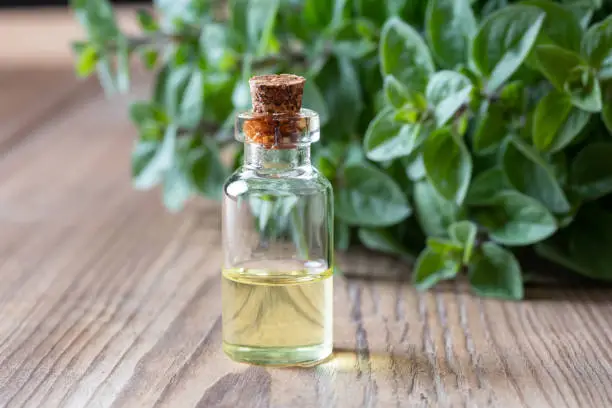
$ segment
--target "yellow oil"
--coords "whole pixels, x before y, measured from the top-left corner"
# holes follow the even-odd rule
[[[333,313],[332,270],[323,262],[287,260],[250,261],[235,268],[223,270],[222,286],[223,304],[222,310],[223,322],[223,349],[233,360],[255,364],[276,365],[309,365],[314,364],[328,357],[332,351],[332,317]]]

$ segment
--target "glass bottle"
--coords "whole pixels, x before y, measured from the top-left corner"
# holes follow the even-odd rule
[[[233,360],[264,365],[311,365],[324,359],[332,353],[332,322],[333,196],[331,184],[310,163],[310,144],[319,140],[319,117],[315,111],[300,108],[304,79],[294,75],[267,75],[250,79],[253,110],[237,115],[235,137],[244,143],[244,164],[225,182],[223,205],[223,236],[224,258],[222,283],[223,349]]]

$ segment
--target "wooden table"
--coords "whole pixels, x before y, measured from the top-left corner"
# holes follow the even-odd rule
[[[76,82],[67,61],[47,64],[18,61],[0,63],[0,407],[286,407],[612,407],[612,307],[610,290],[577,289],[531,290],[531,300],[515,303],[475,298],[458,285],[421,295],[400,279],[335,279],[335,355],[317,368],[287,369],[254,367],[233,363],[221,352],[219,210],[217,203],[200,201],[178,215],[168,215],[160,204],[157,192],[139,193],[130,189],[129,153],[135,132],[126,117],[126,101],[146,94],[146,80],[128,99],[105,100],[95,81]],[[384,269],[392,276],[407,276],[407,267],[388,259],[357,252],[346,258],[346,270],[367,275]],[[6,15],[0,17],[0,57],[5,42]]]

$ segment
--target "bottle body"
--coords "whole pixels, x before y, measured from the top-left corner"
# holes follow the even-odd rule
[[[230,177],[224,187],[223,210],[223,235],[224,259],[222,283],[223,309],[223,348],[233,360],[268,365],[289,365],[312,364],[329,356],[332,350],[332,317],[333,313],[332,274],[333,252],[333,194],[331,185],[309,162],[309,144],[276,150],[248,142],[245,146],[245,165]]]

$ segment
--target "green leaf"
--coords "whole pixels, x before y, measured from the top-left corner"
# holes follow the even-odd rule
[[[96,69],[99,80],[102,87],[104,91],[107,96],[111,95],[117,92],[118,88],[116,83],[116,79],[113,73],[112,66],[110,59],[106,57],[101,57],[96,65]]]
[[[335,249],[341,251],[346,251],[350,244],[350,227],[345,223],[341,221],[336,217],[334,223],[334,233]]]
[[[519,300],[523,298],[524,292],[520,266],[514,255],[509,251],[493,243],[483,243],[483,245],[480,252],[475,256],[469,271],[469,277],[471,286],[475,293],[481,296],[488,296],[502,299]]]
[[[358,232],[358,236],[362,244],[369,249],[398,256],[405,259],[410,260],[414,260],[414,255],[399,242],[397,240],[388,229],[375,228],[359,228]]]
[[[163,199],[165,207],[172,212],[176,212],[182,209],[192,193],[190,180],[184,168],[177,165],[175,165],[165,172],[163,179]]]
[[[540,201],[552,212],[562,214],[570,211],[571,206],[556,178],[553,169],[531,146],[516,138],[507,144],[503,152],[503,165],[506,176],[512,185],[521,192]]]
[[[199,39],[199,45],[200,53],[204,56],[208,66],[217,68],[223,71],[229,70],[238,64],[238,57],[233,49],[233,45],[228,37],[230,36],[228,27],[222,24],[212,22],[205,25],[202,29]]]
[[[220,153],[217,146],[213,140],[209,138],[204,138],[204,146],[200,149],[193,151],[190,161],[191,176],[194,188],[199,192],[205,196],[217,200],[221,199],[223,192],[223,184],[228,175],[227,169],[221,160]]]
[[[312,82],[307,82],[304,89],[303,100],[303,107],[313,110],[319,114],[319,121],[321,126],[325,125],[329,119],[329,111],[325,100],[323,96],[316,83]]]
[[[472,161],[471,156],[463,141],[453,136],[450,130],[442,128],[432,133],[423,145],[423,159],[427,176],[432,185],[442,197],[459,205],[461,205],[466,195],[468,190],[472,172]]]
[[[138,102],[134,102],[130,105],[129,112],[130,118],[133,122],[139,126],[142,126],[146,120],[151,120],[153,116],[151,105],[150,103],[143,101]]]
[[[183,94],[180,104],[178,124],[186,128],[195,128],[200,122],[202,117],[203,111],[204,88],[203,73],[199,70],[194,70],[191,74],[191,76]]]
[[[355,6],[357,14],[361,16],[367,16],[367,18],[378,24],[382,24],[387,17],[387,11],[384,5],[382,5],[380,1],[376,0],[355,0]]]
[[[168,124],[168,118],[164,111],[156,105],[149,105],[150,112],[150,116],[146,118],[143,122],[137,123],[141,140],[148,140],[159,141],[163,140],[163,136],[165,129]]]
[[[421,113],[413,107],[409,105],[404,106],[406,107],[401,108],[394,112],[394,116],[393,120],[400,123],[407,124],[416,125],[419,121]],[[427,132],[424,137],[424,139],[429,132],[429,128],[427,128]]]
[[[609,102],[603,105],[602,112],[602,119],[608,130],[612,135],[612,101],[609,101]]]
[[[119,34],[119,32],[110,2],[106,0],[71,0],[70,4],[75,12],[76,19],[86,30],[89,38],[96,44],[105,42],[116,38]]]
[[[483,6],[481,11],[481,15],[484,17],[488,16],[498,10],[503,8],[507,6],[509,2],[509,0],[486,0]],[[474,3],[475,0],[471,2]]]
[[[588,27],[590,23],[594,13],[597,9],[601,8],[602,4],[602,0],[563,0],[564,6],[572,12],[579,21],[580,24],[583,29]]]
[[[369,125],[364,138],[364,151],[369,159],[375,161],[384,161],[408,155],[418,148],[427,134],[420,124],[403,124],[394,120],[394,112],[390,107],[380,112]]]
[[[479,117],[473,137],[473,148],[475,153],[481,155],[490,153],[496,150],[507,136],[508,132],[508,125],[505,113],[504,108],[500,103],[486,103],[482,106],[480,118]]]
[[[461,222],[454,223],[449,226],[448,232],[451,239],[462,246],[463,252],[463,256],[462,261],[465,266],[470,262],[476,241],[477,235],[477,226],[473,223],[469,221],[459,221]]]
[[[588,145],[580,151],[573,161],[571,168],[570,178],[573,190],[582,198],[588,200],[595,200],[608,194],[612,193],[612,143],[602,142],[595,142]]]
[[[303,2],[302,17],[307,24],[312,30],[322,30],[330,26],[334,17],[334,11],[335,7],[343,8],[343,4],[334,4],[337,3],[345,3],[343,2],[337,2],[334,0],[306,0]]]
[[[337,169],[340,164],[340,160],[334,153],[332,149],[328,148],[318,149],[313,161],[314,165],[327,179],[332,180],[336,179],[336,173]]]
[[[149,189],[160,182],[165,172],[171,168],[175,162],[175,154],[177,130],[176,126],[170,125],[166,129],[162,143],[158,144],[153,142],[141,142],[136,145],[133,151],[132,160],[132,171],[133,185],[136,189],[143,190]],[[153,151],[153,146],[157,147]]]
[[[434,252],[442,256],[447,259],[451,259],[456,261],[461,262],[463,254],[463,246],[459,243],[447,239],[434,237],[428,237],[426,243],[428,248]]]
[[[572,108],[569,98],[562,94],[552,91],[542,98],[538,104],[535,111],[533,123],[533,144],[540,150],[546,150],[552,143],[557,133],[566,120]]]
[[[516,80],[505,85],[501,90],[499,94],[500,102],[508,109],[516,111],[523,112],[526,110],[528,101],[528,90],[524,82],[520,80]]]
[[[167,124],[167,116],[156,106],[150,102],[142,101],[131,103],[129,113],[131,121],[136,124],[137,127],[142,128],[149,126],[158,126]]]
[[[340,152],[343,156],[343,163],[345,166],[354,165],[360,165],[364,163],[366,159],[363,150],[361,146],[358,142],[354,141],[350,143],[347,148],[346,145],[342,146],[343,150]]]
[[[474,177],[466,198],[466,203],[470,205],[479,205],[489,203],[498,193],[513,189],[502,168],[494,167],[483,172]]]
[[[248,38],[255,55],[260,56],[264,55],[268,50],[274,34],[274,28],[279,7],[280,0],[249,0],[248,4],[247,19],[247,32]]]
[[[565,152],[559,152],[558,154],[548,155],[548,161],[552,170],[556,177],[559,183],[563,185],[567,184],[568,176],[568,172],[567,157]],[[570,196],[569,199],[574,198]]]
[[[338,36],[334,42],[332,47],[335,54],[340,57],[345,57],[351,59],[362,59],[377,49],[377,44],[370,40],[361,38],[343,39]]]
[[[612,260],[612,214],[597,208],[588,207],[584,207],[584,210],[579,213],[570,230],[569,245],[569,255],[572,260],[581,267],[581,271],[586,275],[596,279],[608,280],[612,280],[612,270],[610,267]]]
[[[143,47],[139,51],[142,63],[147,69],[152,70],[156,65],[159,59],[159,53],[156,49]]]
[[[587,124],[590,118],[590,114],[573,107],[569,97],[556,91],[552,91],[541,99],[536,108],[534,116],[532,134],[535,147],[542,151],[547,151],[556,152],[561,150],[573,141]]]
[[[564,85],[564,90],[570,94],[571,102],[577,107],[589,112],[601,112],[603,103],[602,98],[602,94],[599,81],[588,67],[579,66],[571,71]]]
[[[192,62],[195,54],[196,49],[192,43],[177,43],[172,48],[172,53],[171,64],[175,67],[181,67],[187,64]]]
[[[252,68],[252,59],[250,53],[244,56],[242,64],[242,74],[241,72],[242,79],[236,82],[231,96],[231,100],[235,111],[239,111],[246,110],[250,107],[251,103],[249,83],[248,81],[251,76]]]
[[[412,96],[410,91],[403,85],[392,75],[385,76],[384,85],[384,90],[386,98],[389,104],[390,104],[396,108],[401,108],[412,101]]]
[[[442,198],[427,180],[422,180],[415,183],[413,192],[417,218],[421,227],[427,236],[445,236],[449,226],[460,218],[461,214],[461,209],[455,204]]]
[[[548,80],[560,91],[564,91],[564,85],[572,70],[585,63],[580,55],[572,51],[564,49],[556,45],[540,45],[536,47],[535,54],[541,71]]]
[[[428,47],[418,33],[410,26],[399,19],[394,17],[388,20],[382,28],[379,51],[380,53],[379,57],[383,76],[390,75],[394,76],[411,90],[420,92],[424,91],[429,77],[434,71],[434,65]]]
[[[446,124],[455,114],[460,108],[468,103],[472,89],[472,85],[469,79],[463,75],[453,71],[440,71],[432,75],[426,89],[426,99],[434,108],[434,113],[437,125],[440,127]]]
[[[334,134],[334,137],[340,137],[353,134],[357,126],[359,117],[363,109],[363,103],[361,86],[358,75],[351,61],[345,58],[331,58],[319,74],[316,82],[327,104],[328,110],[333,116],[334,120],[328,122],[325,130],[327,134]]]
[[[159,25],[152,15],[148,10],[143,9],[139,9],[137,12],[137,18],[139,25],[144,32],[150,33],[158,31],[160,29]]]
[[[433,53],[441,65],[452,68],[467,61],[468,53],[471,42],[477,31],[477,23],[471,8],[469,0],[429,0],[427,6],[426,19],[425,23],[426,27],[427,38]]]
[[[378,38],[379,33],[378,32],[378,27],[373,23],[371,19],[362,17],[357,17],[354,22],[355,26],[355,30],[362,38],[366,38],[371,40]]]
[[[477,210],[476,217],[480,224],[488,228],[491,239],[501,244],[509,246],[520,246],[529,245],[544,240],[553,234],[557,229],[556,220],[545,207],[536,200],[515,191],[506,191],[498,194],[487,203],[486,207]]]
[[[141,184],[143,189],[152,187],[154,185],[158,182],[160,178],[158,174],[153,172],[148,168],[151,162],[154,157],[159,146],[159,142],[149,141],[137,141],[133,147],[131,164],[132,170],[132,175],[135,184]]]
[[[405,14],[405,7],[418,8],[420,5],[410,4],[410,0],[388,0],[386,5],[388,16],[397,16]],[[405,17],[408,22],[410,20],[408,16]],[[422,1],[417,1],[417,3],[425,3]]]
[[[160,105],[164,105],[166,98],[166,82],[171,71],[171,67],[165,63],[158,72],[154,80],[152,88],[152,101]]]
[[[77,57],[76,68],[76,72],[79,77],[86,77],[92,74],[96,69],[96,65],[98,61],[99,56],[97,50],[95,46],[91,44],[86,44],[80,51]]]
[[[493,92],[512,76],[515,71],[519,68],[533,47],[543,23],[545,14],[535,7],[520,5],[506,7],[488,16],[481,25],[473,43],[472,53],[473,59],[480,72],[489,79],[486,88],[488,92]]]
[[[408,217],[412,211],[404,194],[394,180],[386,174],[373,166],[364,163],[347,165],[344,170],[344,183],[337,189],[336,200],[336,216],[350,225],[373,227],[389,226],[397,223]]]
[[[125,93],[129,91],[130,83],[130,51],[127,38],[121,36],[117,41],[118,47],[116,53],[116,82],[117,90],[122,93]]]
[[[185,90],[191,78],[192,70],[189,66],[180,66],[172,69],[168,72],[164,85],[164,99],[163,103],[167,112],[170,117],[175,118],[180,115],[180,107]]]
[[[426,176],[425,168],[423,162],[422,154],[419,153],[410,157],[406,157],[402,162],[406,167],[406,174],[408,178],[412,181],[418,181],[423,180]]]
[[[584,36],[581,46],[582,54],[586,56],[590,66],[598,70],[608,69],[612,68],[612,15],[605,19],[605,20],[591,26]]]
[[[546,13],[546,17],[543,24],[538,42],[541,43],[553,43],[564,48],[576,51],[579,51],[583,31],[579,20],[573,11],[565,6],[557,4],[547,0],[530,0],[522,2],[522,4],[537,7]]]
[[[568,116],[567,119],[559,131],[549,149],[550,152],[555,153],[559,152],[578,139],[581,134],[583,134],[582,130],[585,129],[591,118],[591,114],[575,107],[573,107]]]
[[[249,42],[247,31],[247,21],[249,0],[228,0],[229,23],[231,30],[235,32],[236,42],[240,41],[241,46]],[[174,0],[163,0],[166,1],[170,1],[173,3],[179,3]],[[242,51],[243,47],[239,47]]]
[[[413,281],[417,290],[426,290],[432,287],[440,281],[454,278],[457,274],[460,266],[458,262],[452,260],[446,259],[442,255],[435,252],[430,249],[425,249],[419,256],[416,262],[413,277]]]
[[[209,12],[210,1],[204,0],[178,1],[174,0],[154,0],[154,4],[162,16],[164,17],[162,21],[165,30],[170,31],[183,30],[186,24],[195,25],[201,22],[206,12]]]

